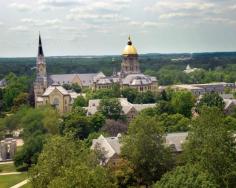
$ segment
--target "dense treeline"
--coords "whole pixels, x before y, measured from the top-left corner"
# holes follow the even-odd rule
[[[231,82],[236,80],[234,72],[236,69],[236,53],[232,52],[233,53],[206,53],[192,54],[192,58],[189,58],[191,54],[154,54],[140,55],[141,70],[146,73],[157,77],[161,85],[165,85],[177,83],[202,83],[216,81],[224,81]],[[120,68],[121,56],[94,56],[92,57],[50,57],[46,58],[47,64],[47,70],[49,74],[76,73],[83,73],[103,71],[106,74],[110,75],[114,70],[118,71]],[[2,78],[10,72],[12,72],[18,75],[26,75],[32,77],[35,75],[35,58],[0,58],[0,78]],[[189,75],[183,73],[183,71],[188,63],[192,67],[201,68],[202,70]],[[173,61],[173,59],[178,59],[177,61]]]

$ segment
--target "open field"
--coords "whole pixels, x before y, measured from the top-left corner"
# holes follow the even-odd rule
[[[6,175],[0,176],[0,188],[8,188],[15,185],[20,182],[26,179],[27,179],[27,173],[21,173],[23,174],[11,175]]]

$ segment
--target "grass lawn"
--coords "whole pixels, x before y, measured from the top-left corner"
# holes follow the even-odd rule
[[[21,173],[23,174],[11,175],[0,176],[0,188],[8,188],[19,183],[24,180],[27,179],[27,173]]]
[[[15,167],[13,163],[8,163],[10,164],[0,164],[0,173],[13,172],[17,171],[16,170]]]

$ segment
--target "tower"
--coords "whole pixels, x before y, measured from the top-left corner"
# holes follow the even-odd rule
[[[41,97],[46,89],[48,84],[47,77],[46,67],[46,63],[43,51],[42,43],[40,34],[39,37],[38,53],[36,63],[36,79],[34,83],[34,87],[35,101],[35,105],[37,105],[38,97]]]
[[[136,49],[133,45],[131,39],[131,37],[129,36],[127,45],[123,51],[122,55],[121,72],[122,75],[125,76],[129,74],[135,74],[140,73],[140,69],[138,59],[138,54]]]

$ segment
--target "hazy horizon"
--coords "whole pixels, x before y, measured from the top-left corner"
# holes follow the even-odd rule
[[[236,0],[148,0],[144,1],[140,0],[63,0],[0,0],[0,27],[1,31],[0,40],[0,57],[35,57],[37,53],[38,37],[39,31],[41,32],[45,56],[83,56],[106,55],[120,55],[127,42],[129,33],[133,42],[137,49],[139,54],[156,53],[184,53],[217,52],[232,52],[236,51]]]

